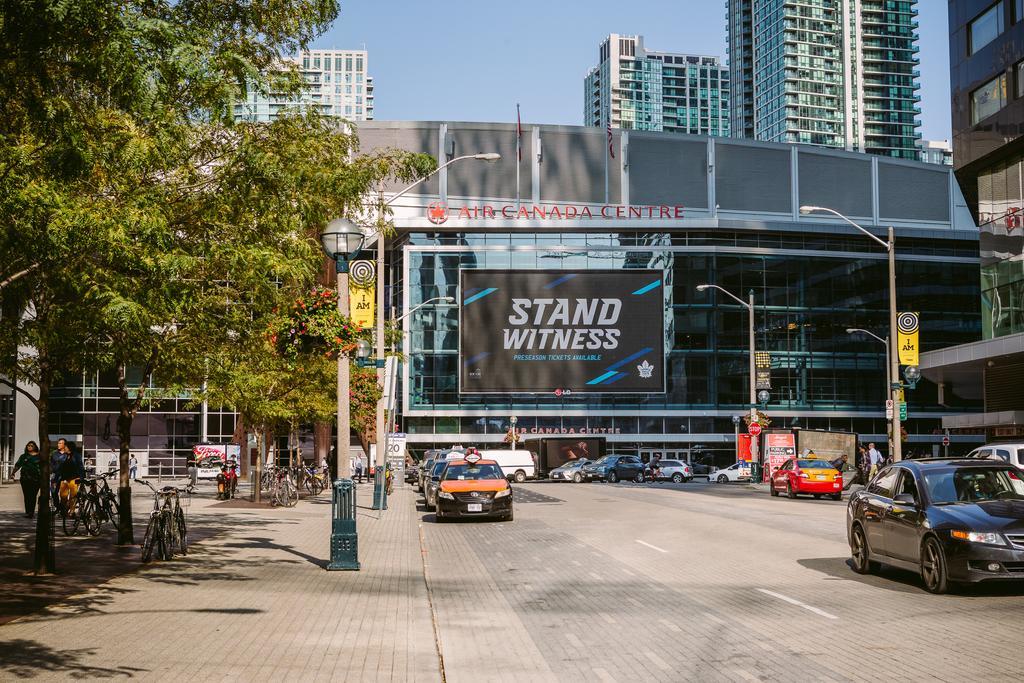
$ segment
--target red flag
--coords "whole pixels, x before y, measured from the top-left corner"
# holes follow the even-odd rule
[[[517,158],[521,163],[522,157],[522,129],[520,113],[520,106],[517,102]]]
[[[612,128],[609,120],[609,122],[607,125],[608,150],[611,157],[613,160],[615,157],[613,146],[613,137]]]

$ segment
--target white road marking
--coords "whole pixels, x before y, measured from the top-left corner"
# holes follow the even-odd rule
[[[802,608],[829,619],[839,619],[839,617],[820,609],[781,594],[761,588],[757,588],[758,591],[784,601],[791,604]]]
[[[667,628],[672,631],[676,632],[680,632],[682,631],[680,627],[673,623],[667,620],[663,619],[659,621]]]
[[[593,671],[598,678],[608,683],[614,683],[616,679],[615,679],[605,670],[601,668],[594,668]]]
[[[643,654],[649,659],[660,669],[664,671],[670,670],[671,668],[667,663],[652,651],[647,651]]]
[[[642,540],[636,539],[636,542],[649,548],[653,549],[662,553],[668,553],[669,551],[658,547],[648,543]]]

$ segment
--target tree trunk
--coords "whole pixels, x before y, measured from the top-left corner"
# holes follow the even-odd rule
[[[262,502],[261,489],[264,454],[262,446],[264,437],[263,429],[259,427],[253,427],[256,434],[257,448],[257,452],[255,476],[255,480],[253,486],[254,498],[254,502],[258,503]]]
[[[116,545],[134,545],[132,495],[130,475],[131,430],[135,414],[133,402],[130,398],[126,380],[126,367],[123,362],[117,365],[117,374],[119,389],[119,415],[117,421],[117,428],[119,440],[119,479],[118,496],[119,524]]]
[[[329,422],[316,422],[314,425],[314,467],[318,468],[327,460],[331,444],[332,430],[332,424]]]
[[[48,419],[49,397],[53,373],[48,368],[48,359],[40,355],[39,362],[41,370],[36,407],[39,415],[38,423],[41,469],[41,480],[40,485],[33,566],[33,573],[38,576],[53,574],[56,571],[53,532],[50,508],[50,480],[51,476],[50,455],[50,442],[48,428]]]

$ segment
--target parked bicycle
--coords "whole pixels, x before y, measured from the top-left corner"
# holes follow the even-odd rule
[[[187,529],[185,515],[180,502],[181,495],[187,495],[186,490],[168,485],[159,490],[146,480],[137,479],[154,492],[154,508],[151,514],[142,545],[142,562],[148,563],[155,555],[156,559],[170,560],[175,553],[187,554]]]
[[[310,466],[303,467],[304,475],[304,487],[311,495],[316,496],[328,487],[328,478],[326,472],[320,472]]]
[[[291,476],[288,470],[284,468],[278,468],[275,472],[274,479],[270,488],[270,493],[271,505],[277,505],[291,507],[297,504],[299,495],[297,487],[292,481]]]

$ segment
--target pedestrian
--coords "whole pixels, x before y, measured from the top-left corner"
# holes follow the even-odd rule
[[[363,466],[361,458],[357,456],[352,456],[350,465],[353,472],[355,481],[362,483],[363,479]]]
[[[848,457],[845,453],[831,463],[833,467],[840,472],[842,472],[848,462]]]
[[[197,486],[197,459],[194,449],[186,457],[186,468],[191,486]]]
[[[66,511],[72,512],[78,489],[78,479],[84,475],[84,465],[80,464],[67,440],[61,437],[57,443],[57,447],[51,456],[51,487]]]
[[[878,470],[883,465],[884,460],[880,452],[876,448],[874,443],[869,443],[867,452],[869,461],[869,465],[868,480],[873,479]]]
[[[26,445],[24,451],[18,459],[13,469],[12,476],[21,470],[20,481],[24,499],[25,515],[28,519],[34,517],[35,505],[39,490],[41,477],[41,464],[37,443],[30,440]]]
[[[137,457],[133,454],[131,454],[129,460],[129,469],[130,477],[133,481],[137,479],[138,466],[138,462]]]

